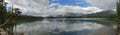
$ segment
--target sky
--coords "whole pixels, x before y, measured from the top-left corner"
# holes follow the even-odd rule
[[[22,14],[26,15],[39,16],[43,16],[43,17],[51,15],[55,15],[66,14],[67,12],[74,13],[78,13],[87,14],[99,12],[105,10],[115,10],[116,8],[116,1],[118,0],[6,0],[4,1],[9,3],[7,7],[7,9],[8,9],[12,8],[9,6],[13,5],[15,9],[16,8],[20,8],[22,12]]]

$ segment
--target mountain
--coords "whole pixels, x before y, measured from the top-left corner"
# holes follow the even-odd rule
[[[118,15],[117,14],[116,12],[111,10],[106,10],[108,11],[103,11],[95,13],[84,15],[80,17],[88,17],[95,18],[93,17],[101,18],[105,18],[103,17],[110,18],[114,18]]]

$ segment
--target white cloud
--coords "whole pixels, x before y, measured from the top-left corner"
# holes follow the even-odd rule
[[[20,8],[21,9],[23,13],[21,14],[32,15],[37,16],[35,15],[39,16],[38,15],[40,16],[44,14],[47,14],[48,4],[48,0],[4,0],[7,2],[12,5],[13,4],[15,8]]]
[[[64,5],[66,6],[59,5],[57,11],[55,12],[65,12],[78,13],[87,14],[94,13],[102,11],[103,10],[96,7],[89,7],[83,8],[79,6],[70,6]]]
[[[104,9],[104,10],[115,9],[116,8],[116,4],[117,0],[85,0],[92,5],[92,6]]]
[[[98,3],[98,0],[87,0],[87,2],[91,3],[92,7],[85,7],[85,8],[78,6],[71,6],[65,5],[61,5],[58,3],[47,4],[50,2],[47,0],[6,0],[6,2],[10,3],[8,4],[13,4],[15,8],[16,7],[21,9],[23,13],[21,13],[27,15],[40,16],[46,16],[51,15],[64,14],[67,12],[75,13],[79,13],[86,14],[99,12],[103,10],[104,8],[104,10],[113,9],[111,10],[115,9],[115,7],[116,3],[115,5],[116,1],[115,3],[116,0],[100,0]],[[58,6],[57,10],[55,7],[54,9],[54,6]]]
[[[69,12],[70,13],[76,13],[79,14],[77,13],[82,14],[87,14],[94,13],[102,11],[103,10],[96,7],[89,7],[83,8],[79,6],[71,6],[65,5],[61,5],[57,3],[52,4],[50,6],[51,8],[49,10],[50,13],[48,14],[54,16],[62,14],[63,15]],[[55,7],[54,9],[54,6],[58,6],[57,10]]]

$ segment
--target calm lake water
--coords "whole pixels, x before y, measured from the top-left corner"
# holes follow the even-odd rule
[[[23,33],[25,35],[114,35],[114,31],[113,27],[115,23],[113,21],[102,18],[93,18],[95,19],[91,18],[58,18],[54,19],[50,19],[36,20],[31,20],[27,21],[23,20],[25,22],[18,22],[18,24],[17,24],[13,27],[13,31],[19,33]]]

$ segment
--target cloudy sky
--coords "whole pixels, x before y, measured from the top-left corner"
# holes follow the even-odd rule
[[[20,8],[22,12],[22,14],[27,15],[40,16],[44,16],[44,17],[49,15],[53,15],[64,14],[68,12],[73,13],[78,13],[87,14],[99,12],[105,10],[112,10],[116,8],[116,1],[118,0],[4,0],[9,3],[8,7],[9,9],[12,4],[14,7],[15,8]]]

